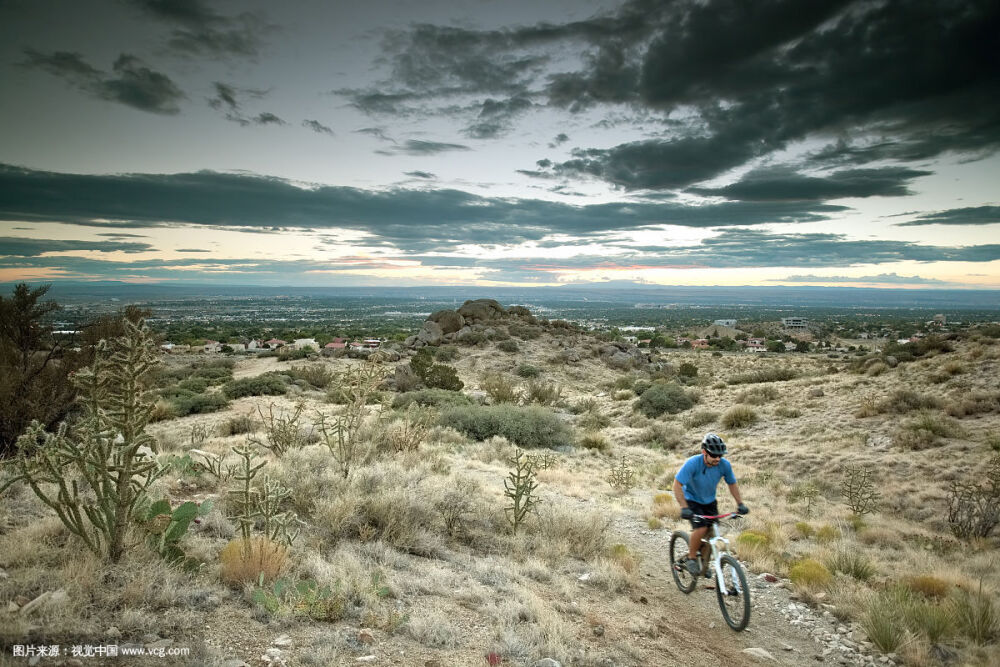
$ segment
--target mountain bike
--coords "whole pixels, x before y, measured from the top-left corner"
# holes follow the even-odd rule
[[[721,520],[729,519],[738,520],[742,516],[735,512],[712,516],[694,515],[699,518],[711,520],[711,537],[703,540],[698,556],[701,567],[701,574],[707,578],[715,578],[715,588],[718,601],[723,617],[731,629],[738,632],[744,630],[749,622],[751,607],[750,594],[746,576],[742,567],[734,556],[729,553],[729,541],[723,537],[719,527]],[[685,566],[689,548],[689,534],[683,531],[673,531],[670,541],[670,565],[673,578],[678,588],[685,594],[691,593],[697,585],[698,576],[690,574]],[[710,555],[706,554],[706,547],[710,548]]]

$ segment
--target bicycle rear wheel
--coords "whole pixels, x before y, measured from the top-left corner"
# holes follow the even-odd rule
[[[683,562],[687,558],[689,546],[689,538],[687,533],[683,531],[673,531],[670,541],[670,568],[675,583],[681,592],[688,594],[693,591],[697,583],[697,577],[688,572]]]
[[[723,585],[721,588],[716,581],[716,592],[719,604],[723,617],[731,629],[738,632],[744,630],[749,623],[751,607],[750,593],[745,573],[735,557],[729,554],[723,554],[720,563]]]

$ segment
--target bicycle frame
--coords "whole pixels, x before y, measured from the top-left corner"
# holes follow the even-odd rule
[[[718,529],[718,520],[733,518],[740,518],[739,514],[735,512],[725,514],[719,515],[695,515],[696,517],[704,519],[712,519],[716,520],[711,523],[711,537],[707,539],[702,539],[702,543],[709,543],[711,550],[711,565],[714,569],[715,573],[716,583],[719,591],[726,591],[726,583],[723,579],[722,574],[721,560],[723,553],[729,552],[729,540],[722,536]],[[733,582],[739,593],[743,593],[738,580]]]

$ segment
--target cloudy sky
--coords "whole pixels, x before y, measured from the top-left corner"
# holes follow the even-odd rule
[[[808,285],[1000,288],[1000,4],[993,0],[629,0],[400,0],[267,2],[200,0],[0,0],[0,281],[106,280],[286,285],[543,285],[635,282],[671,285]]]

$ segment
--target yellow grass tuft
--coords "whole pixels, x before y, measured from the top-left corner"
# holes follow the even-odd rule
[[[287,559],[287,548],[281,544],[262,537],[253,537],[248,540],[238,539],[229,542],[219,555],[221,564],[220,577],[226,584],[235,585],[259,581],[262,575],[265,581],[273,581],[281,571]]]

